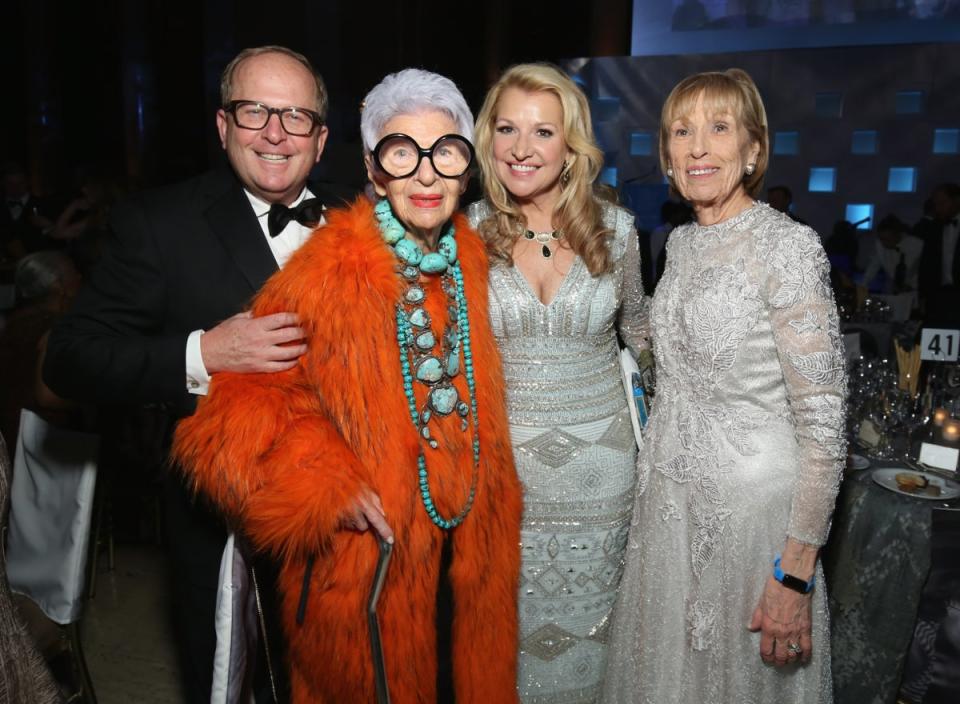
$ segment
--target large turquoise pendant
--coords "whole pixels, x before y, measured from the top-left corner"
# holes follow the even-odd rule
[[[425,290],[419,285],[411,285],[404,294],[404,299],[407,303],[414,304],[419,304],[425,302]]]
[[[446,372],[447,376],[452,377],[456,376],[459,372],[460,365],[459,361],[460,357],[458,351],[451,351],[447,357],[447,361]]]
[[[443,377],[443,366],[438,358],[432,356],[428,356],[420,359],[415,366],[415,377],[419,382],[427,384],[434,384],[440,381]]]
[[[423,332],[416,336],[414,341],[417,348],[422,351],[431,351],[436,343],[436,340],[432,331],[426,330],[428,331]]]
[[[457,406],[459,399],[457,390],[451,385],[441,385],[433,388],[429,393],[429,405],[435,412],[443,416],[449,415]]]
[[[409,321],[412,326],[418,328],[424,328],[429,326],[431,321],[429,315],[424,308],[417,307],[409,315]]]

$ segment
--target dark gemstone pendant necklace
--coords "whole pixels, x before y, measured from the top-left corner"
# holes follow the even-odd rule
[[[552,252],[547,244],[552,241],[558,241],[563,237],[562,233],[558,231],[544,232],[536,232],[529,230],[525,230],[524,237],[528,240],[534,240],[541,245],[541,253],[544,258],[551,258]]]

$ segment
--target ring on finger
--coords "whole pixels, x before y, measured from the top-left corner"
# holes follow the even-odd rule
[[[789,642],[786,648],[791,655],[798,656],[802,654],[803,650],[801,646],[797,643]]]

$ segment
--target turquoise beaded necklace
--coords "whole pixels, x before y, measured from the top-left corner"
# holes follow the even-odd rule
[[[405,237],[405,230],[393,213],[388,200],[384,199],[377,204],[374,210],[382,236],[401,262],[401,273],[408,286],[396,308],[397,337],[404,390],[411,419],[423,443],[436,450],[439,442],[431,436],[429,424],[434,415],[445,416],[456,412],[461,419],[462,430],[472,427],[473,470],[468,499],[454,518],[443,519],[434,503],[430,489],[426,458],[422,448],[418,456],[419,489],[424,507],[432,522],[443,530],[449,530],[461,524],[472,508],[478,479],[480,447],[477,425],[477,404],[467,303],[452,222],[447,225],[438,243],[437,252],[424,254],[418,245]],[[437,352],[437,341],[430,327],[430,318],[425,308],[426,292],[420,284],[420,274],[440,275],[442,289],[447,296],[449,317]],[[452,380],[460,371],[461,350],[470,403],[461,400]],[[418,408],[414,390],[414,380],[429,388],[423,407]]]

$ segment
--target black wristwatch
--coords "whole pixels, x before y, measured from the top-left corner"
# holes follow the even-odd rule
[[[812,576],[809,582],[784,572],[781,566],[781,555],[777,554],[775,560],[773,574],[774,578],[784,586],[802,594],[807,594],[814,588],[815,582],[815,576]]]

